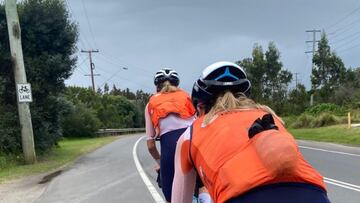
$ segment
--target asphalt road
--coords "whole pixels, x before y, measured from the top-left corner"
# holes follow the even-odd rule
[[[132,154],[132,149],[136,140],[141,136],[125,136],[116,141],[85,156],[80,159],[72,166],[58,177],[54,178],[40,198],[35,202],[44,203],[62,202],[71,203],[123,203],[138,203],[153,202],[152,197],[148,190],[145,186],[135,166]]]
[[[328,195],[333,203],[360,203],[360,148],[348,147],[339,145],[307,142],[303,141],[298,141],[302,152],[306,159],[325,177],[325,181],[328,188]]]
[[[94,202],[98,203],[126,202],[135,203],[156,202],[153,197],[156,193],[161,196],[161,191],[158,190],[155,181],[156,175],[153,169],[154,163],[147,151],[146,144],[144,139],[140,140],[136,149],[138,160],[143,173],[150,182],[143,181],[134,161],[133,150],[136,141],[143,135],[139,135],[127,136],[122,137],[118,140],[79,159],[76,163],[50,182],[45,191],[36,202],[40,203],[59,202]],[[325,180],[327,184],[329,196],[333,203],[360,203],[360,148],[354,148],[337,145],[329,144],[306,142],[300,141],[299,144],[306,159],[325,176]],[[150,185],[151,194],[146,184]]]

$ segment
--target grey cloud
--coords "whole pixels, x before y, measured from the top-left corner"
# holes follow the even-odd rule
[[[92,38],[84,12],[81,0],[74,1],[69,1],[75,20],[79,22],[80,28],[80,39],[79,48],[99,48],[101,53],[94,55],[94,60],[102,75],[97,78],[97,85],[101,84],[117,73],[109,82],[123,88],[128,87],[135,90],[141,88],[147,91],[153,91],[152,77],[156,70],[165,66],[175,68],[182,75],[181,86],[190,91],[193,83],[203,68],[215,61],[222,60],[236,61],[250,56],[254,43],[259,43],[266,49],[268,42],[274,41],[281,52],[284,67],[293,72],[301,72],[302,83],[309,85],[310,65],[311,57],[307,57],[304,53],[306,48],[305,41],[311,39],[305,30],[314,28],[321,29],[335,22],[359,5],[356,0],[339,1],[333,0],[320,0],[316,1],[304,0],[274,0],[270,1],[250,0],[231,0],[217,1],[213,0],[181,1],[155,0],[156,1],[124,0],[120,1],[112,0],[97,1],[93,0],[84,0],[94,37]],[[89,80],[80,74],[80,70],[76,70],[73,76],[67,83],[85,86],[90,85]],[[349,66],[357,66],[358,62],[349,53],[343,55],[345,64]],[[129,67],[127,71],[118,71],[124,66]],[[80,67],[87,71],[87,62]]]

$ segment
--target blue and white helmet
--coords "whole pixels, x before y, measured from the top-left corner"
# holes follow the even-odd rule
[[[192,92],[192,100],[195,108],[199,102],[204,104],[208,104],[214,101],[219,94],[225,91],[230,91],[234,93],[244,93],[247,97],[250,93],[251,84],[247,77],[245,71],[238,65],[234,63],[230,62],[217,62],[203,69],[202,75],[194,84]]]
[[[176,71],[169,68],[163,68],[156,73],[154,77],[154,83],[157,87],[163,83],[163,82],[168,81],[169,81],[171,85],[178,86],[180,81],[178,75],[178,73]]]

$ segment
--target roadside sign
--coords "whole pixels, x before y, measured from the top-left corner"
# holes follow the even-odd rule
[[[19,103],[32,102],[32,100],[31,85],[28,83],[24,83],[26,84],[17,84],[17,89],[18,101]]]

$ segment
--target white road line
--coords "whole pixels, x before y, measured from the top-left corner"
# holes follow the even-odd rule
[[[352,190],[359,192],[360,192],[360,186],[344,182],[329,178],[325,177],[324,178],[324,182],[330,184],[338,186],[344,188]],[[343,152],[338,151],[328,150],[317,148],[303,146],[299,146],[299,148],[309,149],[312,150],[321,151],[338,154],[353,156],[360,157],[360,155],[359,154],[355,154]]]
[[[137,169],[143,181],[147,187],[152,196],[156,203],[165,203],[164,199],[162,197],[158,192],[145,173],[145,172],[142,167],[138,158],[136,148],[137,150],[138,143],[146,136],[143,136],[138,139],[133,148],[133,158]]]
[[[337,151],[328,150],[317,148],[303,146],[299,146],[299,148],[309,149],[318,151],[322,151],[326,152],[339,154],[353,156],[360,157],[360,154],[355,154],[343,152]]]
[[[344,188],[359,192],[360,192],[360,186],[351,184],[349,183],[344,182],[328,178],[324,177],[324,182],[330,184],[338,186]]]
[[[360,190],[360,186],[344,182],[329,178],[325,177],[324,176],[324,180],[329,182],[333,182],[339,184],[345,185],[351,187],[356,188]]]

